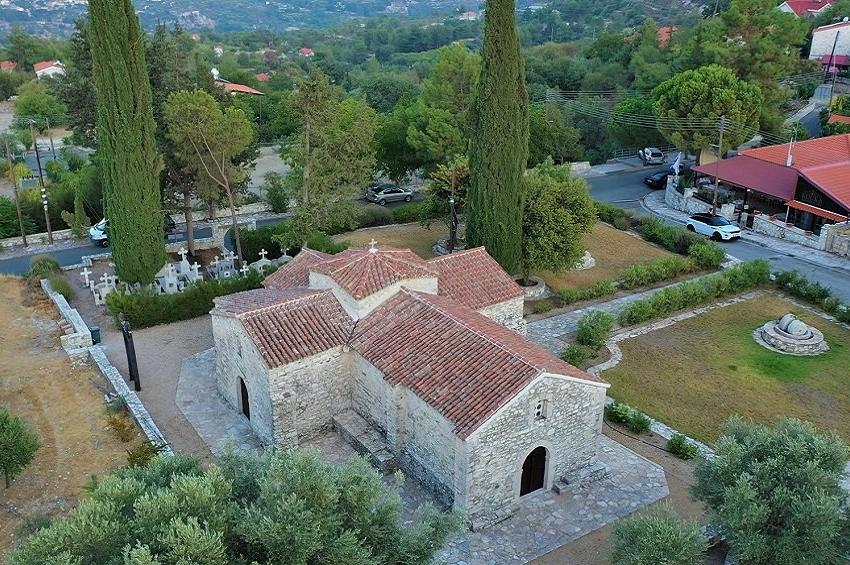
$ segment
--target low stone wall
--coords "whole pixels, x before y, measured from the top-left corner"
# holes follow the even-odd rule
[[[208,248],[217,247],[224,248],[225,238],[227,233],[232,227],[232,221],[228,218],[220,221],[212,225],[212,239],[213,245]],[[256,219],[242,220],[237,218],[237,224],[240,230],[255,230],[257,225]]]
[[[665,203],[672,208],[679,211],[685,212],[691,215],[699,213],[711,213],[712,205],[702,201],[694,197],[692,189],[686,188],[684,194],[679,193],[672,185],[672,176],[668,178],[668,184],[665,193]],[[735,221],[735,208],[733,204],[722,204],[719,209],[719,213],[731,221]]]
[[[850,221],[841,223],[833,224],[823,226],[820,236],[823,250],[844,257],[850,257]]]
[[[54,242],[75,239],[70,229],[65,230],[54,230],[52,234]],[[22,240],[20,236],[16,236],[0,240],[0,249],[20,246],[22,244]],[[28,243],[42,242],[47,243],[48,239],[48,235],[45,231],[41,233],[29,234],[27,236]]]
[[[111,385],[116,394],[122,398],[133,417],[151,443],[156,446],[162,446],[160,453],[166,455],[174,455],[173,451],[138,397],[127,385],[122,375],[110,362],[100,346],[93,345],[90,330],[76,309],[71,308],[66,299],[61,295],[54,291],[47,279],[41,279],[41,285],[43,290],[56,306],[65,321],[74,329],[74,333],[61,336],[62,346],[73,360],[84,358],[93,360],[101,373]]]
[[[784,240],[811,248],[819,249],[823,249],[821,242],[819,237],[810,232],[805,231],[792,225],[788,225],[783,221],[772,218],[765,214],[753,215],[753,231],[757,233]]]
[[[270,211],[271,208],[267,202],[256,202],[258,203],[249,204],[236,208],[236,215],[244,215],[257,214]],[[192,220],[196,222],[208,219],[208,210],[194,211],[192,214]],[[170,214],[175,223],[185,223],[185,215],[182,212]],[[226,209],[218,211],[216,220],[224,219],[225,216],[229,217],[229,210]]]
[[[194,240],[195,250],[204,250],[220,247],[215,239],[211,237],[209,238],[197,238]],[[166,243],[166,251],[172,253],[179,253],[182,249],[186,249],[188,245],[186,241],[176,241],[172,242]]]

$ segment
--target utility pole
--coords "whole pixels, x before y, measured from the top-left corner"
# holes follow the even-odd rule
[[[41,165],[40,154],[38,147],[37,140],[34,127],[35,121],[31,119],[29,121],[30,125],[31,135],[33,139],[33,143],[35,150],[39,175],[41,194],[48,238],[48,243],[52,245],[53,241],[52,230],[49,216],[47,194],[43,174],[43,170]]]
[[[28,243],[27,242],[23,219],[18,193],[18,187],[11,150],[10,149],[8,138],[4,138],[5,146],[6,156],[9,167],[9,173],[13,184],[14,196],[21,234],[23,246],[27,247]]]
[[[719,140],[717,158],[715,168],[715,182],[712,206],[712,214],[716,214],[717,205],[719,188],[719,172],[720,162],[723,156],[723,137],[725,126],[725,116],[721,116],[719,127]]]
[[[47,131],[51,149],[52,155],[54,160],[56,160],[56,155],[53,138],[52,139],[52,135],[50,132],[50,124],[49,117],[46,118]]]
[[[837,30],[829,61],[829,69],[832,75],[832,80],[830,92],[829,108],[830,112],[832,111],[835,87],[838,70],[835,61],[835,53],[841,30]]]
[[[449,221],[450,233],[447,247],[450,255],[455,250],[457,237],[458,220],[456,210],[455,199],[456,169],[452,168],[451,189],[451,194],[449,202],[450,206],[450,216]]]

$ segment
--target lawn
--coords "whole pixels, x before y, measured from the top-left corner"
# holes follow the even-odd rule
[[[642,240],[634,235],[611,227],[602,223],[597,223],[584,239],[584,246],[596,260],[596,264],[593,268],[581,271],[570,271],[562,273],[541,273],[548,286],[556,290],[584,288],[604,279],[614,279],[620,271],[636,263],[647,261],[672,254],[660,247]]]
[[[448,238],[448,228],[444,222],[434,221],[429,229],[424,228],[418,224],[412,224],[394,225],[362,229],[333,236],[335,241],[349,240],[352,247],[366,247],[373,239],[380,245],[402,248],[408,248],[424,259],[434,258],[432,248],[438,239]]]
[[[137,430],[132,442],[122,443],[109,426],[103,395],[106,390],[105,380],[89,366],[73,367],[59,343],[59,331],[55,320],[57,315],[51,303],[42,300],[31,306],[22,304],[23,282],[18,278],[0,277],[0,324],[4,328],[0,342],[0,405],[6,406],[12,414],[23,418],[37,431],[42,444],[33,461],[12,483],[6,491],[0,482],[0,562],[5,562],[5,556],[17,538],[16,531],[27,517],[62,515],[75,507],[85,485],[92,476],[101,476],[127,464],[127,451],[141,441]]]
[[[693,437],[710,442],[716,439],[719,425],[728,417],[735,414],[764,423],[771,423],[782,416],[795,417],[810,421],[823,430],[834,430],[850,443],[850,331],[810,313],[773,294],[768,294],[746,302],[720,309],[620,343],[625,358],[620,364],[602,375],[611,383],[610,395],[631,405]],[[818,357],[794,357],[771,352],[754,342],[752,332],[758,327],[791,311],[824,333],[832,350]]]

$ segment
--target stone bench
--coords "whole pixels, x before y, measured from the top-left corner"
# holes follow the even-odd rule
[[[341,437],[353,447],[357,453],[365,458],[374,466],[383,472],[390,472],[395,470],[397,466],[393,453],[388,447],[385,439],[382,433],[376,429],[357,413],[352,410],[346,410],[333,418],[334,427]]]

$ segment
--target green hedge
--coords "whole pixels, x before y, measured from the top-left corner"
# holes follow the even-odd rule
[[[660,245],[669,251],[683,255],[687,255],[691,246],[700,243],[705,244],[707,243],[703,237],[680,227],[668,224],[654,217],[646,217],[640,219],[638,231],[643,238],[649,241]]]
[[[633,218],[633,212],[602,202],[595,202],[595,206],[598,218],[602,221],[612,225],[618,229],[625,230],[630,229]]]
[[[776,272],[775,279],[776,286],[790,295],[805,301],[818,307],[830,314],[843,323],[850,323],[850,304],[843,303],[839,298],[833,296],[831,289],[816,281],[812,282],[797,271]]]
[[[274,240],[274,236],[284,233],[288,228],[289,223],[282,222],[272,226],[266,226],[251,230],[240,230],[240,238],[244,260],[250,263],[257,261],[260,257],[259,253],[263,248],[268,252],[267,259],[274,259],[283,256],[283,251],[279,243]]]
[[[664,316],[681,309],[699,306],[716,299],[746,291],[769,282],[770,276],[770,266],[766,260],[758,260],[740,264],[719,273],[663,289],[648,298],[631,303],[620,312],[619,321],[621,325],[637,324],[646,322],[651,319]]]
[[[107,295],[106,305],[115,323],[119,325],[119,316],[122,312],[124,316],[134,329],[138,329],[190,319],[207,314],[214,307],[213,298],[238,292],[260,288],[264,276],[252,271],[247,276],[233,278],[198,282],[179,294],[156,294],[149,289],[128,293],[114,292]]]
[[[689,273],[694,270],[694,263],[687,258],[679,256],[669,256],[660,258],[644,263],[637,263],[619,272],[620,287],[627,290],[649,285],[658,282],[674,278],[683,274]]]
[[[613,294],[618,290],[614,280],[606,279],[597,282],[587,287],[579,289],[562,289],[557,292],[555,300],[559,307],[563,307],[575,302],[593,299],[608,295]]]
[[[584,315],[578,322],[577,333],[576,339],[579,344],[593,349],[597,351],[604,345],[613,326],[615,321],[614,317],[605,311],[594,310]]]

